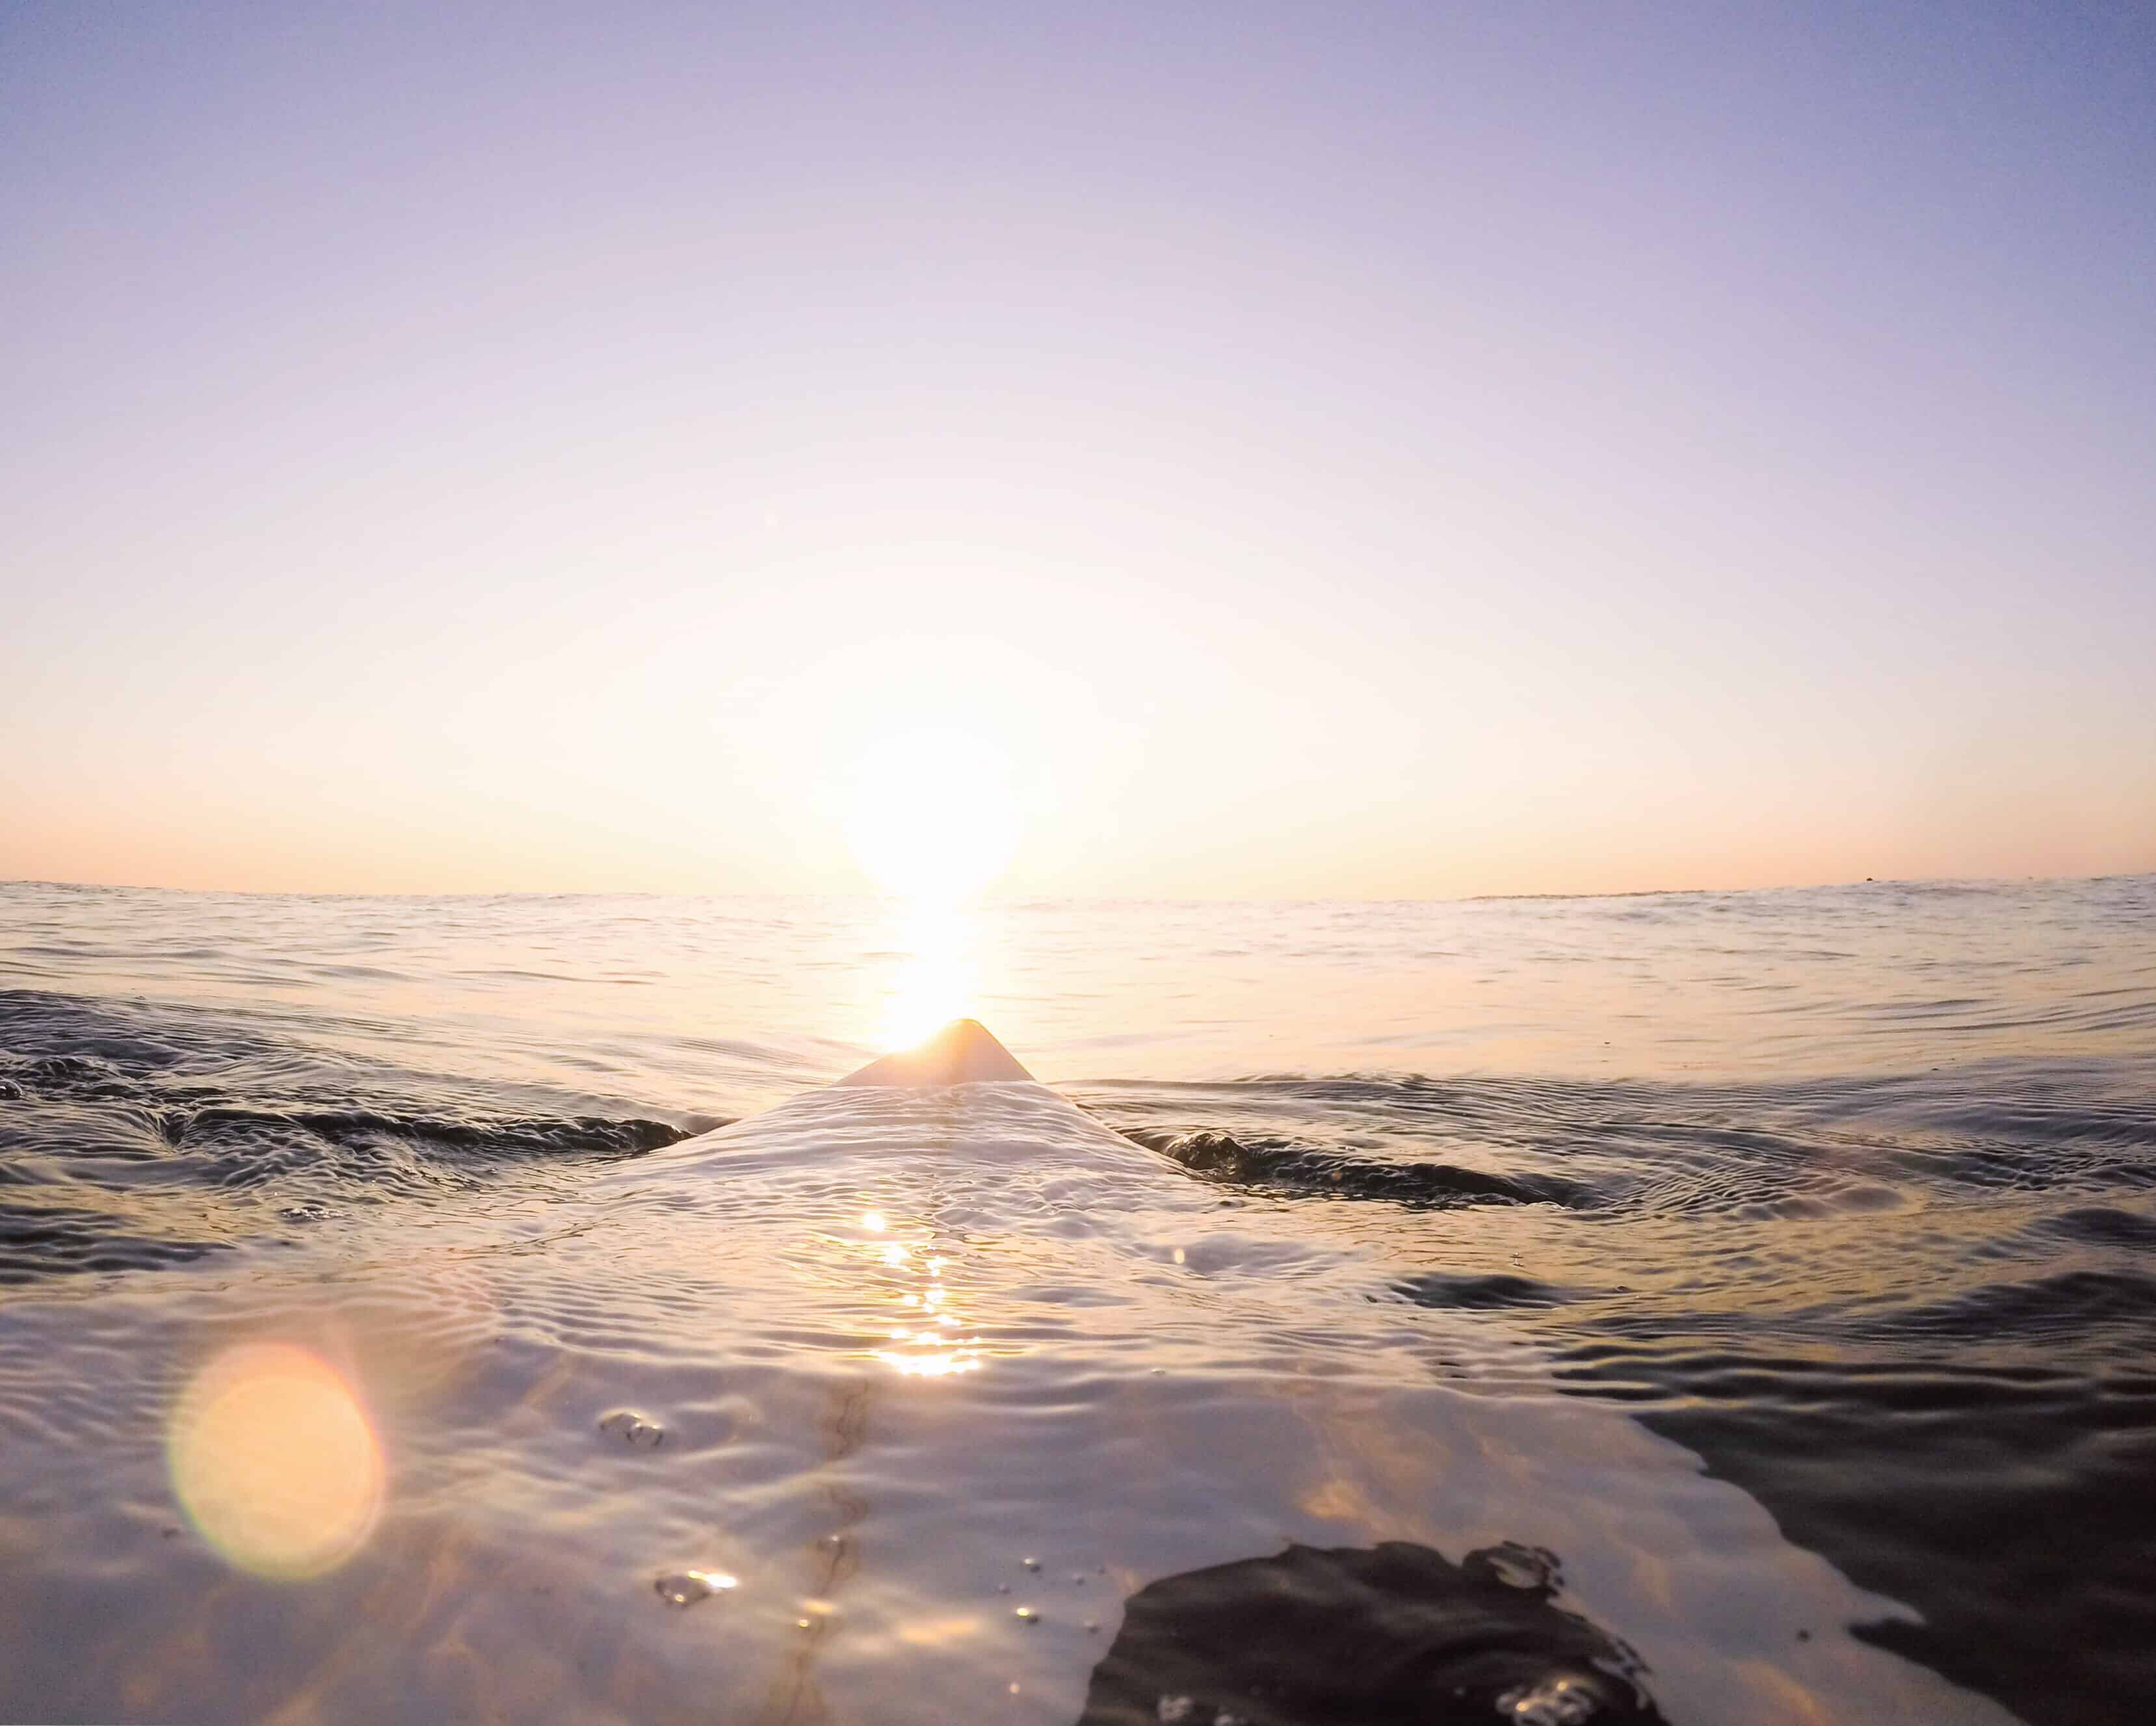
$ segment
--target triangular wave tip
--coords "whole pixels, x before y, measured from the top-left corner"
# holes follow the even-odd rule
[[[1027,1080],[1033,1077],[985,1027],[973,1019],[955,1020],[916,1047],[883,1057],[838,1082],[840,1085],[932,1088],[972,1082]]]

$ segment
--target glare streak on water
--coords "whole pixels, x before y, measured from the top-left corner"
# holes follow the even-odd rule
[[[650,1718],[711,1677],[699,1626],[787,1677],[742,1706],[773,1720],[929,1647],[944,1651],[953,1709],[1004,1659],[1018,1718],[1052,1718],[1053,1671],[1099,1657],[1142,1551],[1214,1563],[1359,1534],[1564,1560],[1567,1609],[1622,1599],[1620,1514],[1722,1515],[1733,1498],[1613,1471],[1594,1508],[1564,1503],[1571,1413],[1631,1416],[1689,1448],[1879,1603],[1866,1637],[2035,1722],[2128,1721],[2156,1686],[2156,877],[2079,883],[1882,884],[1783,893],[1389,905],[1000,904],[957,914],[822,900],[290,899],[0,885],[0,1536],[25,1584],[0,1593],[16,1712],[179,1718],[434,1707]],[[948,1012],[972,1012],[1092,1117],[1087,1139],[1045,1117],[1026,1160],[939,1160],[932,1119],[894,1160],[827,1109],[792,1140],[687,1141],[827,1081]],[[1472,1520],[1393,1529],[1372,1513],[1461,1435],[1510,1422],[1552,1447]],[[296,1464],[259,1515],[230,1471],[275,1462],[257,1411],[284,1409],[382,1468],[356,1494]],[[1654,1586],[1692,1604],[1702,1650],[1768,1631],[1717,1616],[1713,1566],[1768,1563],[1738,1539]],[[1803,1624],[1748,1658],[1830,1687],[1839,1625]],[[1545,1674],[1502,1692],[1519,1718],[1564,1718],[1584,1694]],[[267,1649],[341,1651],[243,1669],[205,1651],[262,1621]],[[589,1629],[536,1652],[511,1632],[573,1602]],[[1683,1693],[1682,1620],[1656,1683]],[[410,1580],[456,1576],[462,1608]],[[1463,1442],[1455,1485],[1491,1454]],[[1004,1575],[969,1556],[1004,1541]]]

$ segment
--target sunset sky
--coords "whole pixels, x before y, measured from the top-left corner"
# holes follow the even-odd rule
[[[2156,868],[2156,9],[2138,5],[1230,5],[8,8],[0,34],[0,877],[301,890],[908,891],[941,873],[1020,894],[1405,897]]]

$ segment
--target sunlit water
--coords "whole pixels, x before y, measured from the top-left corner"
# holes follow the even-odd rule
[[[1425,1590],[1421,1717],[2142,1720],[2156,1687],[2156,878],[1438,904],[911,906],[792,900],[282,899],[0,886],[0,1715],[54,1719],[1289,1720],[1342,1708],[1187,1665],[1213,1610],[1314,1686],[1373,1666],[1327,1653],[1399,1576]],[[1048,1084],[875,1097],[814,1088],[960,1012],[979,1017]],[[1497,1621],[1530,1665],[1471,1695],[1460,1626]]]

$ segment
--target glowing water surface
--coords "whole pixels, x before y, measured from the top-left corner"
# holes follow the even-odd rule
[[[318,1712],[330,1717],[652,1718],[687,1705],[724,1720],[1070,1721],[1125,1597],[1160,1578],[1281,1549],[1408,1539],[1448,1553],[1513,1544],[1563,1554],[1569,1601],[1637,1649],[1671,1717],[1766,1722],[1799,1716],[2000,1721],[2002,1712],[1842,1630],[1897,1611],[1783,1540],[1761,1508],[1614,1411],[1554,1398],[1541,1352],[1505,1326],[1373,1299],[1403,1268],[1386,1256],[1220,1195],[1029,1080],[825,1089],[528,1205],[367,1221],[364,1252],[339,1228],[163,1293],[18,1309],[6,1334],[13,1387],[101,1350],[108,1416],[55,1433],[101,1490],[44,1508],[46,1531],[69,1551],[108,1555],[142,1545],[166,1501],[150,1430],[170,1363],[228,1330],[277,1325],[291,1341],[219,1350],[171,1414],[172,1474],[208,1540],[159,1552],[168,1586],[116,1613],[83,1616],[100,1570],[64,1565],[55,1595],[10,1603],[38,1693],[92,1710],[182,1718]],[[321,1360],[333,1350],[382,1413],[393,1490],[369,1540],[381,1477],[357,1397]]]

